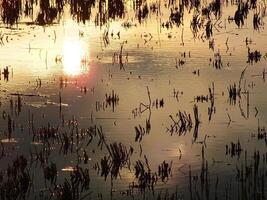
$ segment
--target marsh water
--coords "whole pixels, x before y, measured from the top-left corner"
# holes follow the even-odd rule
[[[266,82],[267,33],[264,25],[266,12],[265,1],[250,0],[246,1],[208,1],[192,0],[170,1],[122,1],[118,0],[96,1],[42,1],[13,0],[1,2],[2,21],[0,31],[1,40],[0,55],[1,76],[0,85],[1,109],[0,131],[1,145],[0,150],[1,154],[0,199],[265,199],[266,185],[266,133],[264,128],[267,123]]]

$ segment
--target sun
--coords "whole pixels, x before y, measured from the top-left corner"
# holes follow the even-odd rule
[[[82,68],[81,63],[82,61],[85,57],[85,51],[83,47],[81,42],[78,40],[72,40],[68,39],[64,41],[63,46],[63,66],[64,72],[68,75],[74,76],[78,75],[82,73]]]

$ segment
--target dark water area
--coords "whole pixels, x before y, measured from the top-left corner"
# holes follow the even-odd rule
[[[0,119],[0,200],[23,199],[54,199],[71,200],[94,199],[191,199],[266,199],[267,134],[265,128],[267,122],[266,83],[267,33],[265,27],[266,1],[252,0],[235,1],[225,0],[148,0],[105,0],[0,0],[0,14]]]

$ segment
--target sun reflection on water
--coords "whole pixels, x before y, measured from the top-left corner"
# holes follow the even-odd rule
[[[85,73],[87,73],[89,69],[89,65],[87,63],[86,52],[84,47],[81,41],[72,39],[68,39],[64,41],[63,46],[63,66],[64,72],[66,75],[75,76]]]

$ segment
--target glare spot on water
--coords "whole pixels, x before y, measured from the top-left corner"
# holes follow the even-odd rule
[[[69,172],[73,172],[74,171],[74,167],[71,166],[67,166],[63,168],[62,171]]]
[[[85,54],[85,50],[83,47],[82,43],[78,40],[65,39],[63,46],[63,65],[64,73],[68,75],[75,76],[85,72],[88,71],[88,66],[85,67],[83,62],[85,62],[86,58]]]

